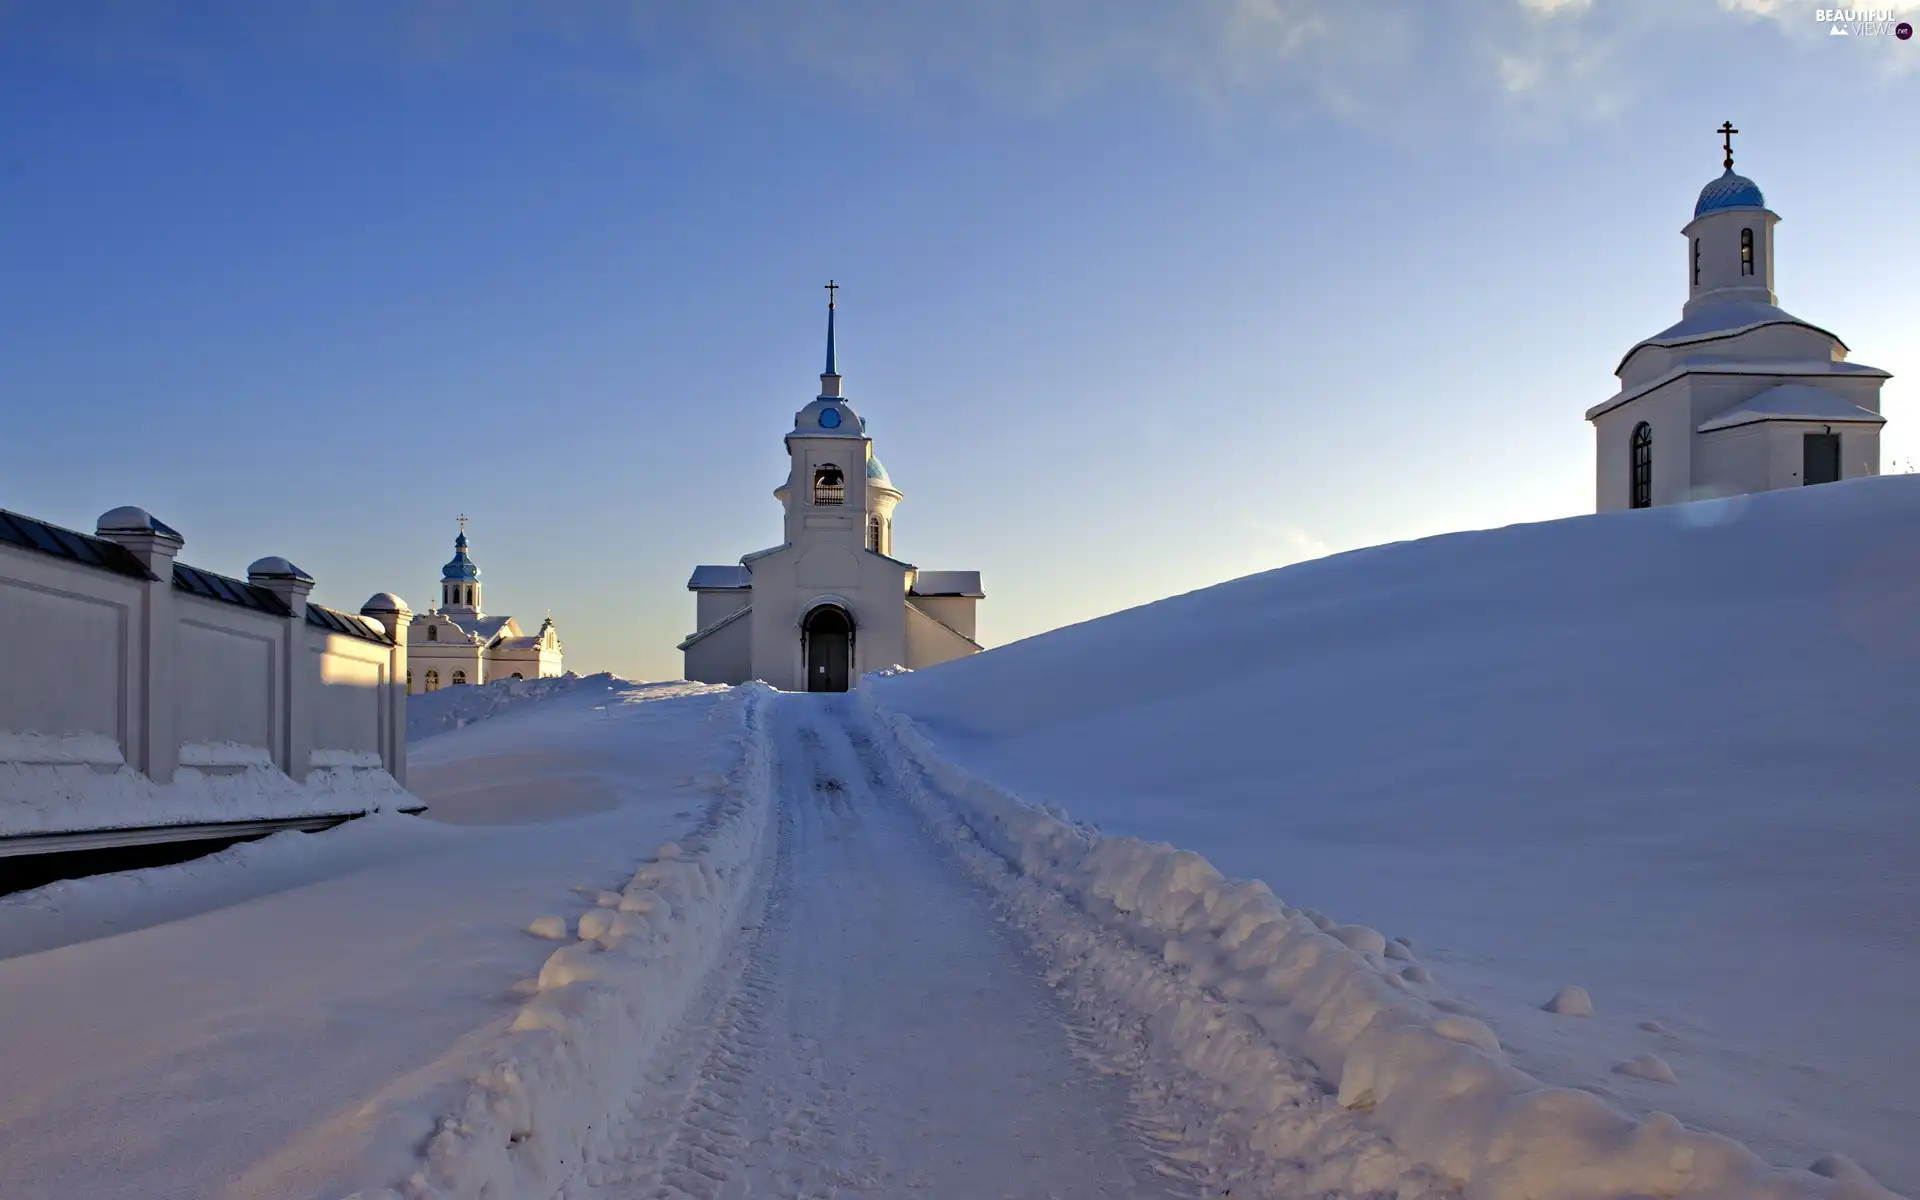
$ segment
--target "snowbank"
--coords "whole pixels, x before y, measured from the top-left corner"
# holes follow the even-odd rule
[[[504,679],[477,685],[452,686],[408,697],[407,740],[412,742],[473,723],[523,705],[586,691],[612,691],[630,685],[607,672],[584,676],[568,673],[560,676],[526,680]]]
[[[191,744],[182,748],[182,763],[171,782],[160,786],[125,764],[111,739],[69,739],[37,747],[39,761],[0,761],[0,836],[66,832],[78,830],[239,821],[363,813],[411,806],[417,802],[389,776],[372,755],[370,768],[359,758],[318,761],[303,784],[278,771],[265,751],[216,743]]]
[[[1911,998],[1920,991],[1920,740],[1912,736],[1913,682],[1920,674],[1920,477],[1901,476],[1453,535],[1341,554],[1220,585],[867,686],[964,769],[1021,795],[1062,805],[1104,832],[1192,848],[1229,876],[1268,880],[1289,899],[1414,941],[1422,968],[1499,1037],[1508,1059],[1539,1081],[1591,1091],[1637,1118],[1663,1111],[1734,1138],[1770,1162],[1798,1166],[1839,1151],[1900,1192],[1920,1194],[1920,1053]],[[1586,990],[1593,1016],[1561,1015],[1542,1006],[1568,985]],[[1646,1053],[1666,1061],[1678,1084],[1614,1069]]]
[[[661,846],[619,893],[607,893],[575,923],[569,943],[555,950],[524,990],[528,994],[491,1066],[450,1099],[439,1089],[387,1096],[379,1106],[392,1117],[387,1139],[423,1147],[419,1169],[395,1190],[358,1194],[364,1197],[454,1197],[552,1194],[575,1175],[589,1148],[607,1136],[643,1062],[698,991],[736,924],[764,850],[772,795],[771,756],[762,708],[771,690],[753,683],[733,690],[711,716],[714,722],[735,725],[740,757],[712,811],[691,837]],[[550,937],[566,928],[563,919],[534,917],[529,935]],[[408,1118],[444,1106],[426,1129]]]
[[[1342,1175],[1305,1180],[1315,1189],[1405,1189],[1391,1158],[1357,1146],[1342,1156],[1322,1144],[1333,1129],[1316,1097],[1288,1084],[1287,1062],[1304,1058],[1335,1088],[1340,1108],[1367,1112],[1395,1148],[1440,1172],[1471,1196],[1500,1200],[1595,1200],[1602,1197],[1889,1197],[1845,1159],[1822,1161],[1821,1172],[1776,1170],[1730,1139],[1689,1129],[1664,1112],[1636,1121],[1591,1092],[1543,1086],[1508,1061],[1491,1029],[1409,979],[1410,947],[1390,959],[1382,934],[1285,905],[1262,882],[1227,879],[1200,855],[1161,843],[1101,835],[1052,806],[1038,808],[948,762],[906,716],[885,709],[875,688],[858,691],[882,749],[931,824],[965,856],[981,847],[1013,868],[998,877],[1004,894],[1034,884],[1067,902],[1053,910],[1026,896],[1027,928],[1058,959],[1079,957],[1112,995],[1152,1028],[1158,1048],[1210,1083],[1251,1147],[1283,1168],[1304,1158],[1334,1165]],[[1091,939],[1074,927],[1084,920],[1120,937]]]

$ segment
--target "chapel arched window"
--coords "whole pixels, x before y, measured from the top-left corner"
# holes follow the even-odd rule
[[[882,529],[881,518],[877,515],[869,516],[868,527],[868,547],[878,553],[884,553],[882,542]]]
[[[452,675],[452,685],[465,685],[467,682],[467,677],[464,670],[455,670]]]
[[[434,669],[428,669],[425,675],[425,691],[430,693],[435,691],[439,688],[440,680],[438,671]]]
[[[1741,274],[1746,277],[1755,274],[1754,246],[1754,236],[1752,228],[1742,229],[1740,244],[1740,256]]]
[[[813,501],[815,505],[840,505],[844,504],[845,488],[845,478],[841,470],[835,464],[827,463],[815,470],[813,481]]]
[[[438,642],[438,629],[437,625],[428,625],[426,632],[426,640],[432,642]]]
[[[1693,242],[1692,283],[1696,287],[1700,284],[1701,276],[1701,241],[1698,237]]]
[[[1651,506],[1652,456],[1652,433],[1650,423],[1642,421],[1634,427],[1631,437],[1631,508],[1647,508]]]

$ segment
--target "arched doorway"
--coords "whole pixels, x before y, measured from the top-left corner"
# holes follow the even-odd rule
[[[806,669],[806,690],[810,692],[846,692],[849,686],[853,645],[853,626],[849,613],[836,605],[824,604],[808,612],[803,622],[803,640]]]

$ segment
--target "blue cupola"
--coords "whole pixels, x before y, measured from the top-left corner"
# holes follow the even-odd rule
[[[476,615],[480,614],[482,600],[480,579],[481,571],[469,556],[465,527],[468,519],[463,515],[459,518],[460,530],[455,541],[454,557],[443,567],[441,583],[441,607]]]
[[[481,574],[480,570],[468,555],[468,540],[463,530],[456,538],[454,557],[443,567],[443,580],[467,582],[478,580]]]
[[[1765,208],[1765,199],[1759,187],[1751,180],[1735,173],[1729,166],[1721,176],[1709,182],[1700,193],[1694,213],[1696,218],[1715,211],[1734,208]]]

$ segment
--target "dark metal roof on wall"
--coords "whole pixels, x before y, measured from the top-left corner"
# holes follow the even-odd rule
[[[346,613],[310,603],[306,606],[306,621],[309,625],[343,635],[355,637],[382,645],[393,645],[393,640],[387,636],[383,628],[358,615]]]
[[[280,597],[265,588],[176,562],[173,568],[173,582],[176,589],[207,599],[230,604],[279,617],[291,616],[290,610]]]
[[[107,540],[63,528],[7,510],[0,510],[0,542],[19,548],[48,554],[136,579],[149,580],[153,577],[139,560],[123,546]]]

